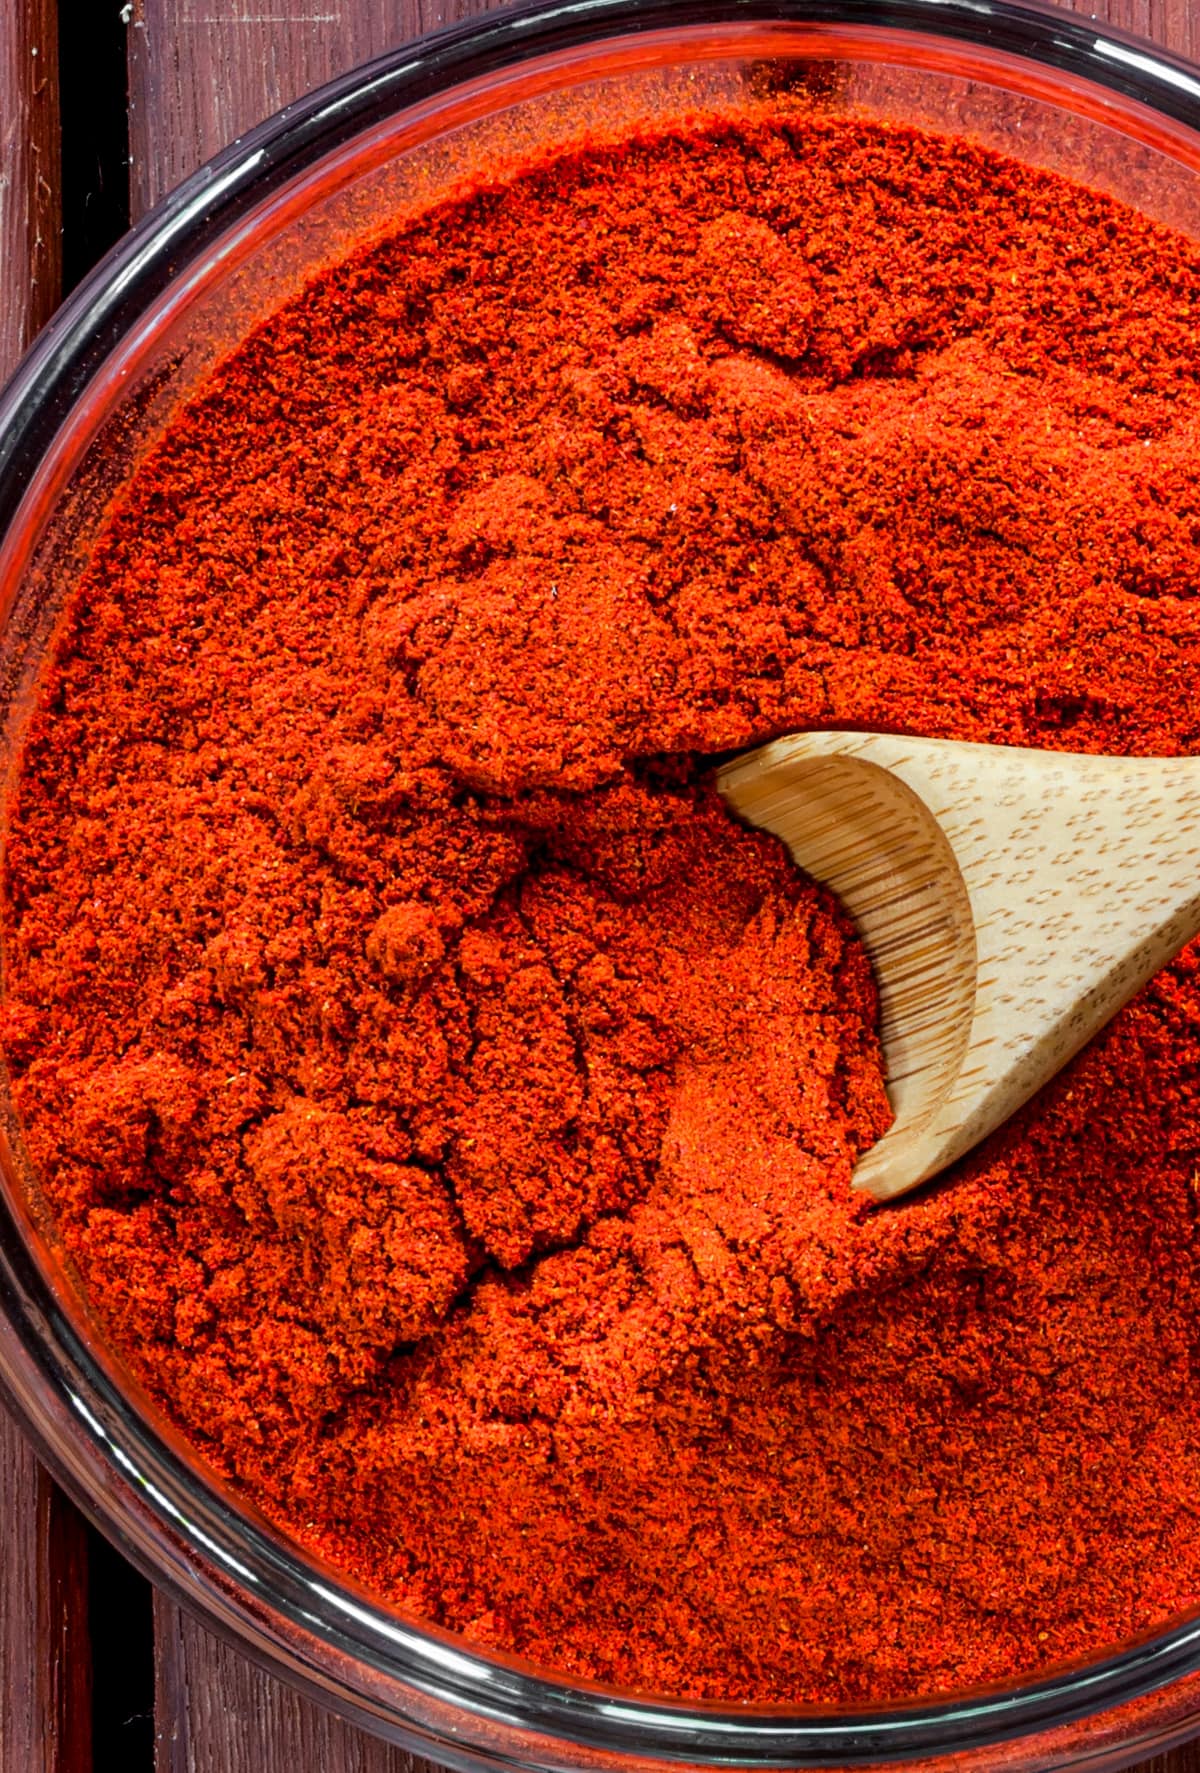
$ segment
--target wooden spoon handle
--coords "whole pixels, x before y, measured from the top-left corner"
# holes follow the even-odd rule
[[[876,971],[881,1001],[881,1033],[895,1123],[857,1167],[853,1184],[884,1200],[942,1170],[995,1128],[1068,1061],[1135,991],[1200,930],[1200,759],[1125,759],[841,732],[793,735],[740,758],[720,772],[717,786],[735,812],[781,837],[802,869],[832,889],[855,919]]]

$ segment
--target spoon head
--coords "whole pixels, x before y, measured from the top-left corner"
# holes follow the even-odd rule
[[[977,971],[975,932],[968,893],[948,838],[920,797],[895,772],[855,752],[847,742],[867,735],[809,734],[782,739],[736,759],[719,773],[716,785],[729,806],[746,822],[772,832],[785,844],[800,868],[834,892],[854,921],[875,969],[880,1001],[880,1032],[894,1126],[857,1164],[853,1185],[882,1200],[916,1185],[928,1173],[930,1125],[960,1072],[969,1041]]]
[[[857,1166],[853,1184],[882,1200],[912,1188],[964,1154],[1027,1100],[1200,928],[1200,758],[1113,758],[849,732],[795,734],[736,759],[720,772],[717,786],[735,813],[781,838],[801,868],[832,890],[855,920],[875,970],[881,1002],[881,1036],[895,1123]]]

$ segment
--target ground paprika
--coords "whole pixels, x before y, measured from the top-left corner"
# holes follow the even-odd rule
[[[852,1163],[886,1124],[871,974],[838,908],[714,798],[710,760],[793,728],[844,723],[999,742],[1150,753],[1200,749],[1200,250],[1111,201],[958,140],[784,113],[686,126],[569,154],[443,203],[325,272],[223,364],[131,480],[80,584],[44,686],[9,815],[1,1034],[30,1151],[86,1287],[141,1380],[223,1474],[301,1542],[421,1616],[576,1675],[678,1695],[798,1701],[874,1700],[999,1679],[1121,1640],[1200,1600],[1200,1447],[1195,1300],[1200,1139],[1200,950],[1185,951],[1033,1105],[939,1186],[884,1211],[851,1196]]]

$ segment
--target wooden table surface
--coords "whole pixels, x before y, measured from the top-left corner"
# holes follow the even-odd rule
[[[298,94],[387,47],[484,7],[486,0],[131,0],[0,0],[0,373],[6,373],[60,296],[121,229],[208,155]],[[359,1734],[256,1670],[135,1575],[82,1521],[0,1412],[0,1773],[344,1773],[419,1773],[422,1763]],[[1077,0],[1076,10],[1155,39],[1200,61],[1200,4],[1195,0]],[[1148,1763],[1158,1773],[1200,1773],[1200,1744]]]

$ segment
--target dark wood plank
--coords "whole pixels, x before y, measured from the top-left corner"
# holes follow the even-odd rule
[[[42,1736],[39,1698],[38,1609],[39,1569],[38,1542],[40,1473],[33,1456],[7,1418],[0,1417],[0,1506],[4,1509],[3,1571],[0,1577],[0,1686],[5,1698],[0,1710],[0,1768],[5,1773],[16,1773],[39,1764],[33,1756]]]
[[[86,1773],[90,1766],[90,1660],[87,1649],[86,1541],[82,1520],[42,1470],[10,1419],[0,1413],[0,1773]],[[0,266],[0,378],[7,374],[58,301],[61,262],[57,44],[53,0],[16,0],[0,14]]]
[[[129,34],[131,202],[136,217],[219,147],[294,97],[396,43],[484,8],[488,0],[246,0],[137,0]],[[267,1676],[216,1638],[162,1594],[155,1600],[157,1773],[308,1773],[411,1773],[425,1764],[363,1735]]]
[[[480,0],[272,0],[230,5],[227,0],[138,0],[130,31],[131,200],[135,217],[222,145],[299,94],[389,46],[484,7]],[[423,1763],[364,1736],[265,1675],[159,1594],[155,1608],[157,1660],[156,1731],[158,1773],[273,1773],[277,1770],[320,1769],[322,1773],[409,1773]]]
[[[37,1540],[39,1564],[37,1629],[40,1687],[38,1708],[42,1731],[42,1749],[55,1773],[92,1773],[92,1660],[90,1646],[87,1528],[81,1515],[43,1469],[38,1470]]]
[[[31,338],[49,316],[58,300],[61,260],[59,218],[60,195],[56,33],[54,0],[13,0],[0,11],[0,263],[5,269],[0,285],[0,377],[7,375]]]
[[[242,132],[300,94],[388,48],[442,24],[485,10],[489,0],[136,0],[130,33],[130,116],[131,194],[134,215],[141,213],[196,166]]]
[[[135,0],[130,36],[130,137],[133,210],[139,214],[205,158],[291,98],[375,53],[437,25],[485,9],[488,0]],[[161,1595],[156,1599],[158,1773],[396,1773],[422,1764],[363,1737],[259,1672]],[[1179,52],[1200,58],[1200,11],[1191,0],[1078,0],[1076,10],[1168,44]],[[1139,1773],[1200,1773],[1200,1745],[1191,1745],[1147,1764]]]
[[[0,1773],[91,1773],[91,1704],[86,1531],[82,1518],[49,1478],[7,1416],[0,1412],[0,1508],[3,1522],[0,1581]]]
[[[1185,56],[1200,60],[1200,9],[1195,9],[1194,0],[1058,0],[1067,8],[1158,42]]]
[[[158,1660],[156,1703],[157,1773],[319,1773],[416,1773],[426,1764],[366,1736],[257,1670],[243,1656],[221,1643],[161,1595],[156,1597],[156,1637]]]
[[[130,133],[132,202],[136,216],[201,161],[292,98],[375,53],[443,23],[485,10],[488,0],[135,0],[130,30]],[[1170,45],[1180,53],[1200,58],[1200,11],[1191,0],[1068,0],[1075,10]]]

